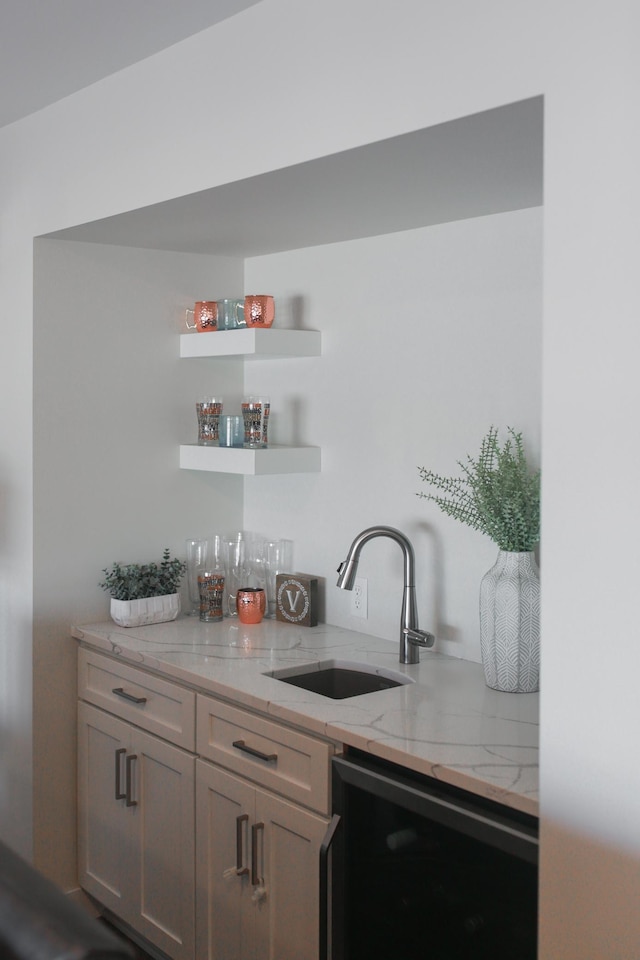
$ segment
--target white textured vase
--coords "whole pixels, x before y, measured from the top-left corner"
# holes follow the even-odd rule
[[[112,618],[119,626],[128,627],[138,626],[169,621],[176,619],[180,610],[180,594],[173,594],[142,599],[125,601],[112,598],[110,602],[110,614]]]
[[[482,578],[480,589],[481,652],[486,684],[493,689],[505,692],[527,693],[539,690],[540,656],[540,584],[539,571],[533,552],[510,552],[500,550],[496,563]]]

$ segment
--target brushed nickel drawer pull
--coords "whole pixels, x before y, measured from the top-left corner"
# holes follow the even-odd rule
[[[277,753],[268,754],[246,745],[244,740],[237,740],[232,743],[232,746],[241,751],[267,762],[276,762],[278,758]]]
[[[127,756],[125,764],[126,770],[126,807],[137,806],[137,801],[132,799],[132,765],[137,759],[137,755],[134,754]]]
[[[264,884],[264,879],[258,875],[258,831],[264,831],[264,822],[259,822],[251,826],[252,838],[251,874],[251,885],[256,886]]]
[[[147,697],[137,697],[124,691],[122,687],[120,688],[113,688],[111,692],[118,696],[130,702],[137,704],[143,704],[147,702]]]
[[[247,813],[236,818],[236,874],[239,876],[245,875],[249,873],[249,866],[243,866],[243,824],[248,823],[249,817]]]
[[[121,778],[121,756],[126,753],[126,748],[120,748],[115,751],[115,800],[126,799],[126,793],[122,791]]]

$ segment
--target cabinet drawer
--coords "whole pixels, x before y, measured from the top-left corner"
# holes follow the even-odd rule
[[[325,814],[329,813],[330,781],[330,760],[333,753],[333,745],[203,695],[197,695],[196,752],[202,757],[210,760],[312,809]]]
[[[83,648],[79,650],[78,672],[78,697],[116,714],[120,717],[185,749],[193,751],[195,743],[195,693],[172,682],[146,673],[123,662],[110,659],[92,651]]]

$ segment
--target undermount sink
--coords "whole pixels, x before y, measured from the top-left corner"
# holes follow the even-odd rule
[[[270,672],[267,675],[287,683],[332,699],[343,699],[359,696],[411,683],[412,679],[403,674],[364,664],[342,661],[330,660],[300,667],[290,667]]]

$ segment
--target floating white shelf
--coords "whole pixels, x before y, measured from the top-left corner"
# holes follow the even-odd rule
[[[247,360],[276,358],[321,356],[321,335],[319,331],[278,329],[245,328],[236,330],[186,334],[180,334],[180,357],[185,358],[208,357],[241,357]]]
[[[189,444],[180,446],[180,468],[186,469],[249,475],[262,475],[319,472],[321,463],[321,449],[317,447],[292,447],[280,445],[273,445],[263,449],[226,448]]]

